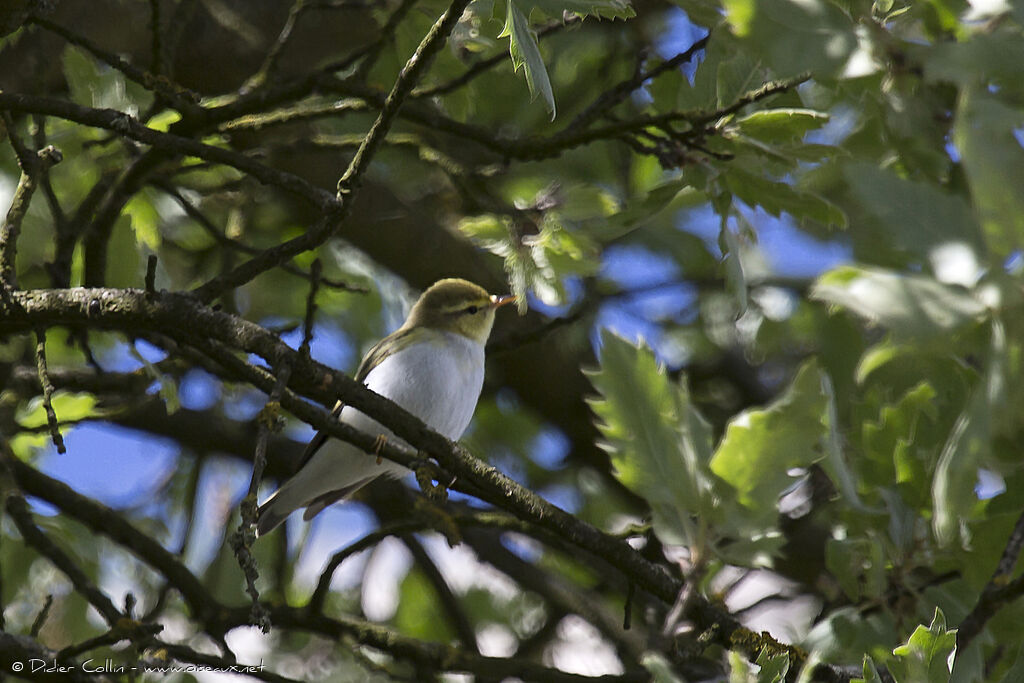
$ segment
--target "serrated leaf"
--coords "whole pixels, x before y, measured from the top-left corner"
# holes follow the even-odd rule
[[[733,165],[722,177],[728,190],[751,206],[759,206],[772,215],[778,216],[784,211],[799,220],[812,219],[823,225],[845,228],[847,221],[845,213],[836,205],[816,194],[798,188],[788,183],[777,181],[745,171]]]
[[[924,681],[931,683],[942,683],[949,680],[951,667],[950,659],[956,647],[956,629],[948,630],[942,609],[936,608],[931,624],[927,627],[919,625],[906,643],[894,649],[893,653],[897,658],[890,666],[895,679],[901,683]]]
[[[801,367],[787,390],[766,408],[745,410],[730,421],[710,464],[711,471],[732,487],[728,496],[742,507],[748,519],[762,528],[770,528],[776,521],[778,514],[777,506],[779,497],[795,482],[788,470],[809,465],[823,457],[820,444],[827,434],[826,417],[827,401],[822,389],[822,371],[812,359]]]
[[[714,73],[717,107],[722,108],[730,106],[747,93],[762,85],[765,79],[766,70],[762,61],[752,56],[748,51],[732,50],[728,57],[723,59]],[[710,68],[709,64],[705,64],[700,68]]]
[[[874,268],[851,266],[842,266],[820,276],[811,289],[810,297],[848,310],[891,331],[896,339],[926,339],[944,336],[965,325],[981,320],[987,312],[985,305],[964,289],[943,284],[927,276],[901,273]]]
[[[802,139],[807,132],[818,129],[829,121],[829,114],[809,109],[782,108],[756,111],[737,120],[734,124],[742,134],[767,142],[782,142]]]
[[[516,0],[508,0],[505,26],[499,37],[509,37],[509,50],[515,72],[523,68],[532,98],[536,98],[538,94],[542,96],[553,120],[556,114],[555,102],[549,77],[541,55],[535,33],[530,30],[527,18],[517,4]]]
[[[705,523],[710,509],[710,484],[706,470],[712,447],[710,427],[691,402],[685,386],[672,384],[648,348],[636,346],[605,331],[602,335],[601,367],[589,376],[601,397],[590,403],[599,420],[598,425],[615,469],[614,474],[621,482],[646,500],[652,508],[654,531],[664,544],[693,546],[698,540],[696,524]]]
[[[756,680],[760,683],[775,683],[785,680],[790,665],[788,652],[778,652],[774,654],[769,653],[768,648],[764,648],[759,654],[755,663],[760,667]]]

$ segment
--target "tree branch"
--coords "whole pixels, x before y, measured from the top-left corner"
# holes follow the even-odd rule
[[[187,137],[158,131],[142,124],[134,117],[126,113],[111,109],[95,109],[48,97],[0,92],[0,110],[49,115],[88,126],[110,130],[129,139],[178,154],[195,157],[233,167],[250,175],[263,183],[280,187],[305,199],[317,207],[326,208],[334,206],[337,202],[332,194],[293,174],[277,170],[234,151],[202,143]]]
[[[1022,513],[1012,531],[994,573],[983,589],[975,605],[967,616],[960,623],[957,630],[957,652],[964,652],[973,639],[980,633],[990,618],[1004,606],[1024,595],[1024,576],[1011,581],[1021,550],[1024,549],[1024,513]]]
[[[423,39],[412,56],[401,70],[390,92],[387,96],[376,120],[342,176],[338,182],[338,195],[339,199],[352,192],[359,182],[391,127],[393,121],[404,101],[423,74],[436,54],[441,50],[471,0],[453,0],[447,11],[440,17]]]

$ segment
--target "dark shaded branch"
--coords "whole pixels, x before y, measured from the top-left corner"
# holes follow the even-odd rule
[[[26,544],[34,548],[67,576],[76,590],[100,613],[111,627],[115,627],[123,616],[107,595],[98,589],[79,566],[61,549],[48,538],[35,524],[24,497],[20,495],[8,493],[6,500],[6,509],[20,532]]]
[[[0,671],[9,672],[26,665],[32,659],[47,662],[53,661],[58,653],[43,646],[31,637],[16,635],[0,630]],[[106,677],[99,677],[84,673],[79,665],[68,666],[69,671],[60,672],[43,670],[32,673],[32,680],[59,683],[70,681],[74,683],[94,683],[98,680],[111,680]]]
[[[4,463],[11,472],[20,489],[26,493],[52,504],[63,513],[79,521],[89,528],[123,546],[162,574],[178,591],[193,614],[203,622],[212,617],[216,610],[216,604],[210,597],[207,590],[189,569],[148,534],[137,529],[117,512],[76,492],[65,484],[41,473],[5,452]],[[116,608],[111,604],[100,611],[106,616],[115,618]]]
[[[421,42],[413,55],[404,66],[384,102],[379,115],[342,176],[338,182],[338,194],[339,198],[351,192],[358,185],[370,162],[389,131],[396,115],[407,97],[434,57],[446,43],[448,37],[461,17],[470,0],[454,0],[447,10],[433,26]]]
[[[310,6],[307,0],[294,0],[285,22],[277,38],[270,48],[257,72],[250,77],[242,88],[242,92],[247,92],[265,82],[273,77],[277,69],[281,53],[291,37],[295,25],[299,18]]]
[[[710,36],[706,36],[691,45],[686,51],[680,53],[648,70],[642,70],[633,76],[617,84],[603,93],[592,103],[573,119],[571,123],[567,126],[567,130],[584,128],[625,99],[633,92],[642,86],[644,82],[657,76],[666,71],[674,69],[691,60],[697,52],[705,48]]]
[[[169,102],[178,110],[185,111],[196,108],[199,99],[198,95],[180,85],[173,83],[165,76],[157,76],[133,65],[120,57],[101,48],[86,38],[75,33],[69,29],[47,19],[35,15],[30,18],[30,22],[59,36],[69,43],[85,50],[112,68],[120,72],[128,79],[155,93]]]
[[[419,541],[412,534],[403,534],[400,538],[411,553],[414,561],[433,588],[446,618],[463,646],[475,654],[479,654],[479,649],[474,628],[466,613],[462,610],[459,599],[451,589],[442,573]]]
[[[385,45],[390,41],[394,41],[396,28],[416,3],[418,0],[401,0],[398,7],[394,10],[381,29],[379,38],[365,48],[361,56],[361,61],[354,72],[354,79],[364,80],[376,62]]]
[[[189,217],[193,220],[221,245],[248,254],[259,254],[262,250],[231,238],[224,234],[213,221],[185,196],[171,183],[161,179],[153,179],[150,184],[167,194],[176,201]],[[339,280],[320,276],[318,280],[321,285],[334,289],[358,293],[369,293],[366,287],[355,285]],[[283,262],[278,266],[282,271],[309,281],[313,280],[312,273],[303,270],[289,262]]]
[[[992,576],[981,592],[977,602],[970,612],[959,624],[957,632],[957,650],[962,653],[971,642],[982,630],[987,622],[1002,608],[1024,595],[1024,575],[1011,581],[1017,562],[1024,544],[1024,513],[1022,513],[1015,525],[1008,539],[1002,555]]]
[[[381,626],[345,616],[333,618],[286,606],[274,606],[270,608],[271,619],[279,627],[319,634],[336,639],[351,639],[359,643],[388,653],[397,658],[414,662],[424,670],[440,672],[464,672],[499,680],[511,677],[538,683],[620,683],[648,681],[651,675],[645,671],[593,677],[565,672],[528,661],[507,658],[476,655],[446,644],[420,641],[394,632]],[[244,610],[232,609],[225,614],[225,626],[244,624],[246,616]]]
[[[112,109],[96,109],[53,98],[0,92],[0,110],[45,114],[93,127],[109,130],[135,141],[177,154],[191,156],[233,167],[250,175],[265,184],[277,186],[301,197],[320,208],[334,206],[337,202],[332,194],[293,174],[277,170],[237,152],[199,142],[187,137],[158,131],[141,124],[134,116]]]

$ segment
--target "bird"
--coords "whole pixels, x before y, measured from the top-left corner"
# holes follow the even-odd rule
[[[359,364],[355,379],[420,418],[429,427],[452,441],[460,438],[472,419],[484,380],[485,344],[490,334],[498,308],[517,301],[514,295],[491,295],[482,287],[463,279],[449,278],[434,282],[415,302],[402,326],[373,346]],[[307,522],[328,506],[346,498],[379,476],[402,477],[410,471],[400,465],[366,453],[352,444],[332,439],[322,430],[308,443],[297,471],[257,509],[256,530],[258,537],[269,533],[297,509],[305,508],[303,519]],[[391,431],[361,412],[338,401],[331,414],[342,422],[385,439],[394,436]]]

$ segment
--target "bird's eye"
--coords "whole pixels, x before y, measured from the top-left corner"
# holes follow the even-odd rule
[[[472,305],[463,310],[467,313],[472,314],[476,314],[480,309],[477,305]]]

